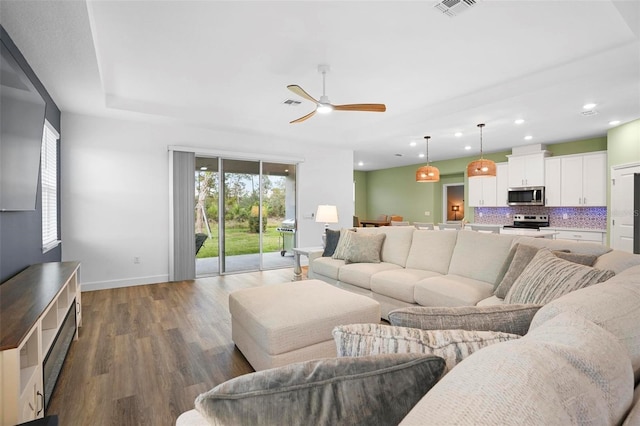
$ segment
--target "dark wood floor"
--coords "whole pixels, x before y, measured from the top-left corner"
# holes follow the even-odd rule
[[[231,341],[230,316],[228,310],[228,294],[234,290],[289,281],[292,277],[292,268],[270,271],[106,290],[82,293],[83,324],[79,332],[79,339],[73,342],[46,414],[57,414],[61,426],[76,425],[149,425],[158,426],[174,424],[179,414],[192,408],[197,395],[231,378],[254,371]]]

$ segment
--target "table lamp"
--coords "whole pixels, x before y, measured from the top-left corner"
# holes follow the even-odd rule
[[[322,235],[323,245],[326,237],[326,229],[328,229],[330,223],[338,223],[339,219],[338,218],[337,207],[333,205],[318,205],[315,217],[315,222],[325,223],[325,230]]]

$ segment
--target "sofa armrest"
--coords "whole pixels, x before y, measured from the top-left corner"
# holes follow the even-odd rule
[[[323,251],[321,250],[317,250],[319,251],[315,251],[309,252],[308,257],[309,263],[310,263],[315,259],[322,257]]]
[[[484,331],[496,331],[520,335],[528,333],[529,326],[536,312],[540,309],[541,305],[525,304],[505,304],[503,305],[447,307],[410,307],[394,310],[389,313],[389,320],[392,325],[397,326],[416,328],[426,330],[447,330],[454,329]]]

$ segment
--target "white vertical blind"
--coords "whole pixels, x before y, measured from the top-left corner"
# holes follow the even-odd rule
[[[43,253],[57,246],[59,242],[57,233],[58,229],[57,206],[57,154],[58,156],[57,142],[60,137],[58,133],[49,122],[45,120],[43,135],[41,157],[41,183],[42,205],[42,235]]]

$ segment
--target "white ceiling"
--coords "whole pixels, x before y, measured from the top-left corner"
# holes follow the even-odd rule
[[[319,144],[353,149],[356,170],[369,170],[423,163],[424,135],[432,136],[429,148],[431,161],[478,154],[480,144],[477,123],[484,122],[484,146],[486,153],[534,143],[555,143],[605,135],[612,119],[627,122],[640,117],[640,2],[600,0],[570,1],[499,1],[483,0],[453,19],[435,10],[435,1],[110,1],[0,0],[0,20],[62,111],[145,120],[162,119],[215,129],[247,131],[304,144]],[[313,110],[313,104],[286,90],[287,84],[298,84],[317,99],[322,93],[322,77],[317,71],[318,64],[330,64],[325,90],[333,104],[362,103],[386,103],[386,113],[342,112],[316,116],[297,125],[288,122]],[[582,106],[588,102],[596,102],[598,114],[584,117]],[[298,107],[283,105],[285,99],[302,100]],[[525,118],[525,124],[514,125],[515,118]]]

